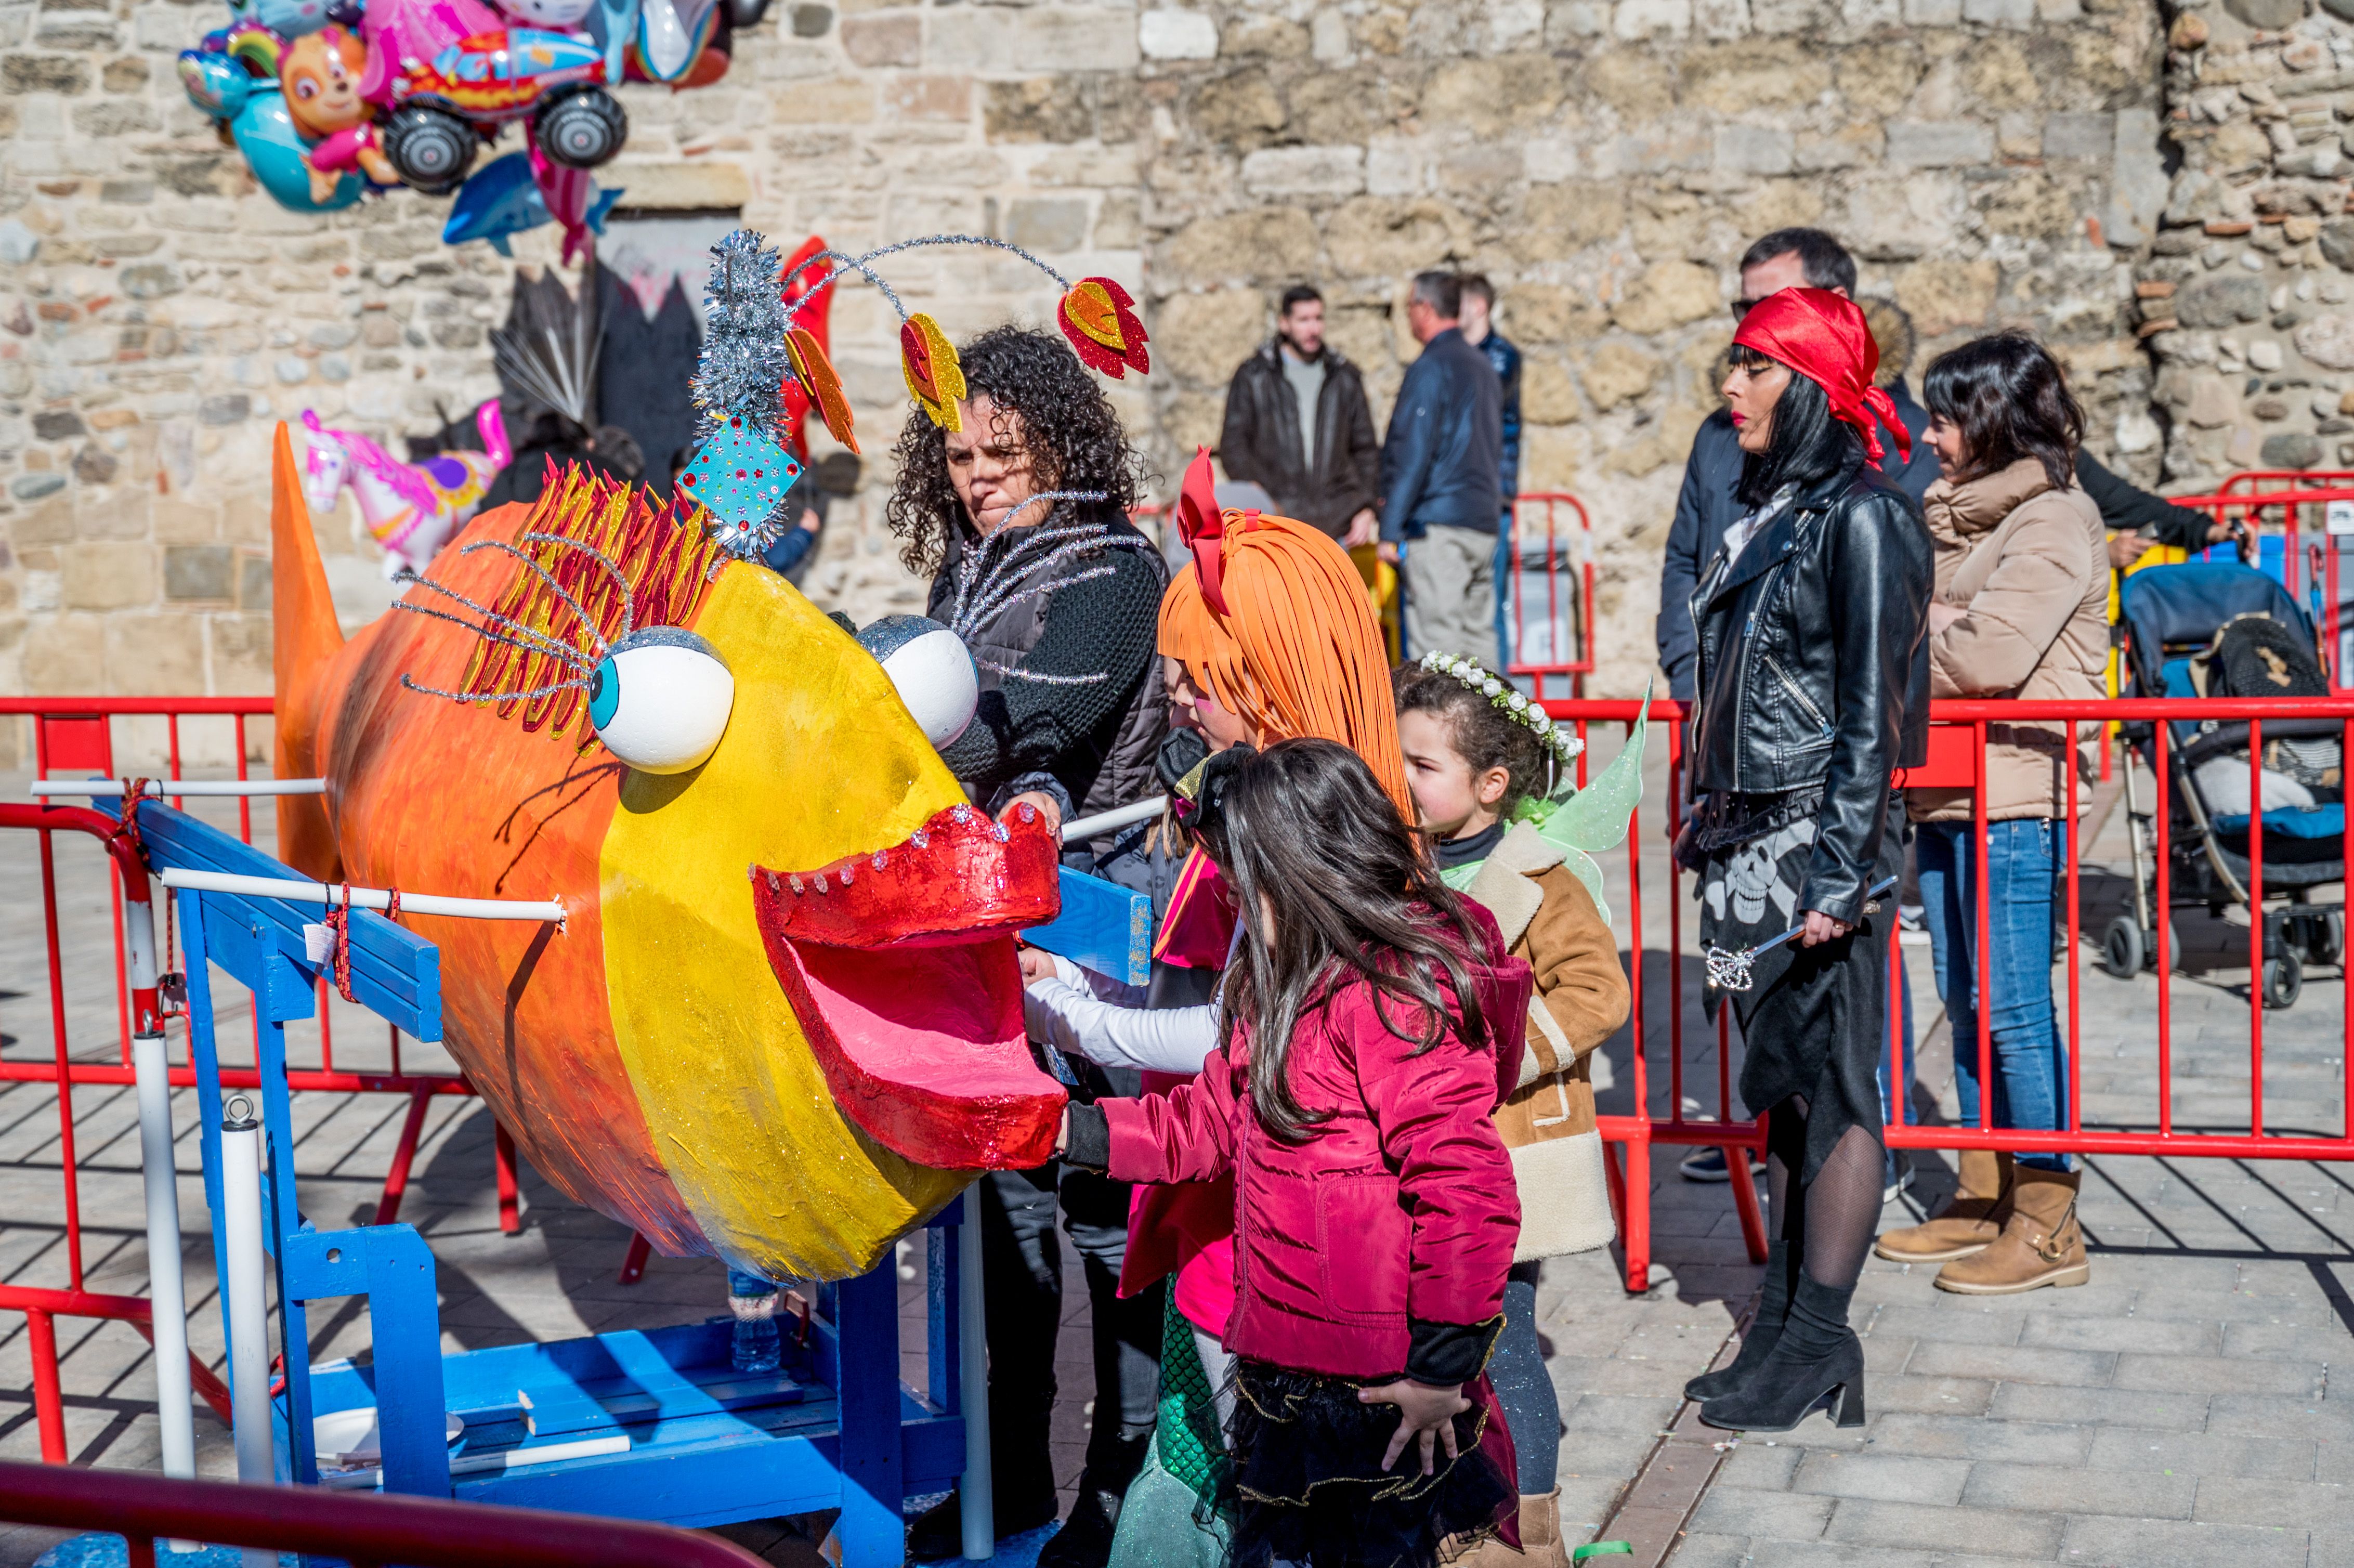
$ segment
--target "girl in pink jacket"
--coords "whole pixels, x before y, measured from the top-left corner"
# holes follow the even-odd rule
[[[1227,979],[1222,1042],[1195,1081],[1159,1095],[1069,1107],[1065,1158],[1129,1181],[1235,1181],[1235,1302],[1222,1341],[1239,1360],[1229,1444],[1240,1504],[1231,1560],[1240,1567],[1435,1564],[1446,1539],[1510,1532],[1518,1500],[1509,1440],[1481,1369],[1501,1325],[1500,1303],[1520,1220],[1512,1172],[1492,1112],[1516,1076],[1532,980],[1526,964],[1507,955],[1491,918],[1443,886],[1361,757],[1330,741],[1299,740],[1214,757],[1190,821],[1251,918]]]

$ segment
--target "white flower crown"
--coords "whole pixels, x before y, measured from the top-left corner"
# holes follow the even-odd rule
[[[1535,703],[1473,661],[1435,651],[1418,662],[1423,669],[1448,675],[1483,695],[1510,718],[1533,731],[1559,761],[1564,764],[1583,753],[1585,743],[1559,726]]]

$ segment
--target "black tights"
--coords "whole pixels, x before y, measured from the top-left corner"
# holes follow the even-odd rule
[[[1882,1212],[1884,1185],[1884,1152],[1882,1141],[1861,1125],[1850,1126],[1841,1135],[1813,1179],[1792,1196],[1796,1175],[1804,1169],[1808,1110],[1805,1097],[1792,1096],[1771,1109],[1767,1136],[1767,1170],[1771,1209],[1778,1218],[1781,1237],[1801,1259],[1804,1272],[1819,1284],[1844,1291],[1856,1286]]]

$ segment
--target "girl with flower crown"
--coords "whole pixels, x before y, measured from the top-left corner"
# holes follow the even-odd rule
[[[1491,1540],[1456,1561],[1481,1568],[1566,1563],[1557,1478],[1561,1408],[1539,1346],[1534,1321],[1540,1260],[1604,1246],[1615,1236],[1590,1071],[1592,1054],[1628,1016],[1631,997],[1595,863],[1583,851],[1618,842],[1640,788],[1641,731],[1590,789],[1570,793],[1567,780],[1582,745],[1520,693],[1474,662],[1437,652],[1396,672],[1395,700],[1407,781],[1442,881],[1493,915],[1512,956],[1528,962],[1536,978],[1517,1082],[1494,1118],[1511,1158],[1522,1219],[1503,1301],[1504,1326],[1488,1368],[1516,1444],[1522,1553]]]

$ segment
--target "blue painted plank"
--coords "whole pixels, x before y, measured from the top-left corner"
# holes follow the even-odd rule
[[[1023,941],[1129,985],[1141,986],[1149,981],[1153,918],[1150,895],[1066,868],[1060,868],[1061,913],[1054,922],[1021,933]]]
[[[313,978],[329,966],[308,963],[302,927],[320,922],[320,906],[289,901],[207,893],[205,896],[214,931],[231,925],[244,936],[222,941],[215,957],[264,1003],[263,1016],[285,1021],[313,1016]],[[440,972],[437,947],[373,911],[356,911],[350,925],[353,991],[360,1002],[416,1039],[431,1042],[441,1039]],[[141,831],[153,865],[257,876],[309,880],[292,868],[208,824],[154,800],[141,805]],[[120,797],[94,800],[98,808],[120,815]],[[268,956],[272,948],[284,964],[274,963]]]

